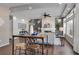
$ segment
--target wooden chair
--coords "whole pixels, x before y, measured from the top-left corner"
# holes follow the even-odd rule
[[[22,50],[25,51],[25,54],[29,54],[27,53],[30,52],[30,54],[35,54],[38,49],[37,45],[33,43],[36,41],[31,38],[18,38],[19,42],[20,43],[15,44],[15,54],[16,54],[18,49],[20,55]]]
[[[27,50],[31,52],[31,54],[36,54],[39,49],[40,47],[40,45],[38,49],[38,45],[36,44],[35,43],[36,40],[35,40],[31,38],[27,41],[29,41],[28,45]]]
[[[20,55],[21,53],[21,51],[24,50],[26,55],[26,48],[28,47],[27,43],[28,45],[28,41],[26,44],[26,39],[28,38],[20,38],[22,37],[16,39],[18,40],[15,41],[19,41],[15,43],[15,50],[14,48],[15,52],[16,55],[18,49],[19,53]]]
[[[45,38],[46,39],[46,43],[44,39],[44,46],[45,44],[48,48],[48,36],[46,34],[42,33],[41,33],[37,36],[41,36]],[[42,41],[38,39],[36,39],[38,40],[34,43],[37,44],[41,47],[39,48],[42,49]],[[40,51],[39,51],[40,53],[42,52]]]

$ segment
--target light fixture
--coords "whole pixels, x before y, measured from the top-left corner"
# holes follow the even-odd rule
[[[22,19],[22,23],[25,23],[25,19]]]
[[[60,27],[59,30],[60,31],[62,32],[63,31],[63,27]]]
[[[4,23],[3,19],[1,17],[0,19],[0,25],[1,27]]]
[[[13,20],[16,20],[16,18],[17,17],[13,16]]]
[[[71,19],[70,23],[72,24],[73,22]]]
[[[61,19],[58,19],[58,22],[61,22]]]
[[[66,21],[66,18],[62,19],[65,21]]]
[[[30,11],[32,8],[31,6],[28,7]]]
[[[61,4],[63,3],[58,3]]]
[[[45,11],[43,16],[46,17],[51,17],[49,13],[48,15]]]

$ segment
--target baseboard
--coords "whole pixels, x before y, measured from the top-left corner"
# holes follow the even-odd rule
[[[7,44],[0,45],[0,47],[5,47],[3,46],[9,45],[9,43],[5,43]]]

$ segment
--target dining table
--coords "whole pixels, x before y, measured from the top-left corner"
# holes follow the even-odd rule
[[[16,39],[13,39],[19,37],[17,38],[28,38],[31,39],[29,38],[34,39],[38,39],[42,40],[42,56],[44,53],[44,36],[38,36],[26,35],[12,35],[12,55],[14,55],[14,40]],[[26,39],[26,40],[27,40],[28,39]]]

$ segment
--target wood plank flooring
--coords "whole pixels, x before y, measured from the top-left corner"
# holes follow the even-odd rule
[[[46,46],[44,47],[45,51],[44,49],[45,55],[75,55],[75,54],[72,49],[72,47],[68,44],[66,40],[64,40],[63,44],[64,42],[64,46],[57,46],[59,45],[53,46],[48,46],[48,49]],[[0,48],[0,55],[11,55],[11,44],[8,45]]]

